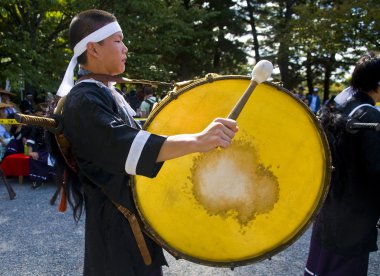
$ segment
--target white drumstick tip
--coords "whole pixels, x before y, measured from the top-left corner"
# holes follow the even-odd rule
[[[265,81],[271,76],[273,69],[273,65],[270,61],[266,60],[260,60],[254,67],[252,73],[252,80],[258,82],[256,83],[261,83]]]

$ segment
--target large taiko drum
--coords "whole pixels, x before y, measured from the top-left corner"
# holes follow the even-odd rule
[[[270,257],[289,246],[306,230],[323,201],[327,191],[331,172],[331,164],[330,153],[325,136],[316,118],[306,106],[284,88],[266,82],[258,85],[237,120],[240,129],[229,148],[225,149],[216,149],[210,152],[193,154],[173,160],[166,161],[157,177],[153,179],[138,176],[134,178],[133,189],[135,201],[140,215],[146,228],[155,240],[175,256],[206,265],[232,267],[249,264]],[[168,135],[201,132],[215,117],[226,117],[249,85],[249,78],[242,76],[212,76],[191,83],[170,94],[154,110],[143,127],[153,133]]]

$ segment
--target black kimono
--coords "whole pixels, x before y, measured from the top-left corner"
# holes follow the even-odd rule
[[[352,256],[366,254],[377,250],[377,237],[378,235],[376,225],[380,217],[380,132],[369,130],[362,130],[355,134],[351,134],[346,131],[342,138],[344,142],[342,151],[344,155],[342,159],[343,164],[334,164],[340,167],[342,171],[338,178],[335,170],[332,175],[331,187],[324,204],[316,220],[314,225],[312,238],[321,245],[333,252],[343,255]],[[369,96],[363,93],[356,93],[342,108],[341,113],[347,115],[356,107],[362,104],[369,104],[373,106],[375,103]],[[365,106],[367,107],[361,107],[355,112],[354,116],[362,122],[380,122],[380,112],[373,107]]]
[[[63,116],[64,134],[70,142],[78,170],[78,174],[84,190],[86,222],[84,275],[149,275],[159,267],[166,264],[162,249],[153,241],[144,235],[153,263],[148,267],[144,263],[128,221],[115,207],[110,199],[115,201],[137,214],[130,185],[130,175],[134,174],[155,177],[163,163],[155,163],[160,149],[166,138],[152,134],[131,126],[131,119],[117,103],[109,88],[98,82],[84,81],[75,86],[67,96],[63,110]]]

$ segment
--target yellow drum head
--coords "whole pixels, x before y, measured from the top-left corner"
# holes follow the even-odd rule
[[[257,86],[237,120],[240,129],[229,149],[217,149],[211,152],[202,154],[198,153],[167,161],[156,178],[152,179],[139,176],[135,177],[133,187],[135,201],[144,224],[159,243],[175,255],[191,261],[213,266],[235,266],[247,264],[272,256],[294,242],[306,229],[325,196],[330,177],[330,154],[324,134],[315,117],[308,108],[287,91],[270,83],[264,83]],[[202,80],[182,88],[165,99],[148,119],[145,129],[153,133],[167,135],[200,132],[216,117],[226,117],[232,109],[249,84],[249,78],[237,76],[218,76],[211,81]]]

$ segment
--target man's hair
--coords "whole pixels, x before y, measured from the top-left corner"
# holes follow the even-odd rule
[[[82,12],[75,16],[71,22],[69,29],[69,36],[70,48],[73,50],[77,43],[90,34],[111,22],[117,21],[115,16],[103,10],[92,9],[88,10]],[[86,64],[87,60],[86,56],[86,51],[77,58],[79,64]]]
[[[358,61],[354,70],[352,74],[351,85],[354,89],[360,92],[364,93],[368,93],[377,89],[380,84],[380,53],[376,52],[370,52],[362,56]]]
[[[151,86],[144,85],[141,90],[141,91],[144,95],[144,96],[153,94],[153,90]]]

